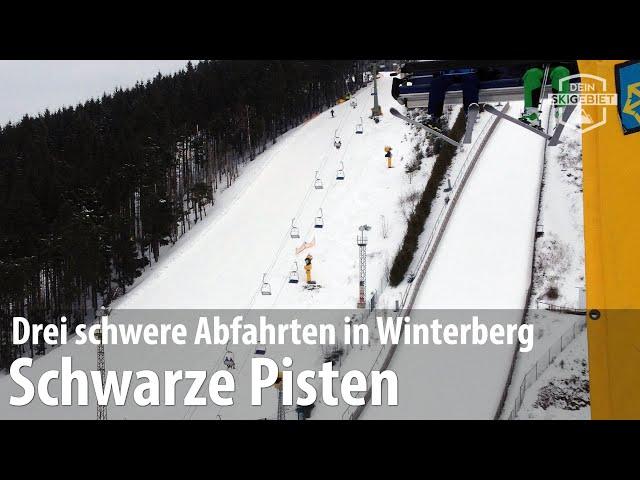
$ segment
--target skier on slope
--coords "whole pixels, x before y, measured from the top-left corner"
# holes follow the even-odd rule
[[[536,128],[541,129],[539,110],[540,98],[544,73],[541,68],[535,67],[526,71],[523,76],[524,90],[524,98],[525,108],[520,120]],[[562,91],[560,82],[563,78],[568,76],[570,72],[565,66],[559,65],[552,68],[550,72],[550,76],[552,83],[552,93],[557,94],[565,94],[569,93],[569,81],[562,82]],[[565,106],[561,103],[554,106],[554,114],[558,119],[561,106]]]
[[[333,119],[334,117],[334,111],[332,108],[330,112],[332,117]]]

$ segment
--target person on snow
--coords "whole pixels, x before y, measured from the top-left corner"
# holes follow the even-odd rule
[[[334,117],[334,111],[332,108],[330,112],[332,117],[333,119]]]
[[[527,70],[523,76],[525,108],[520,120],[536,128],[541,129],[539,108],[544,72],[541,68],[535,67]],[[550,76],[552,83],[552,94],[569,94],[569,81],[560,83],[563,78],[568,76],[570,72],[565,66],[559,65],[551,69]],[[554,105],[556,118],[558,118],[560,110],[564,105]]]

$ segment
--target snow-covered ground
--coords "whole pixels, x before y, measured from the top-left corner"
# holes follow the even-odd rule
[[[581,294],[584,288],[584,224],[582,206],[582,176],[581,133],[568,127],[563,130],[562,143],[555,147],[547,147],[540,216],[543,235],[536,240],[536,256],[534,264],[534,280],[529,310],[526,321],[534,326],[536,342],[531,352],[518,354],[506,404],[504,415],[508,416],[514,405],[523,379],[541,357],[545,359],[548,351],[577,320],[577,316],[546,310],[548,305],[572,308],[584,308],[584,298]],[[570,122],[578,121],[578,113],[573,114]],[[586,350],[582,359],[586,361]]]
[[[390,95],[391,79],[384,73],[379,81],[380,103],[385,113],[378,125],[368,118],[372,104],[369,87],[359,91],[355,110],[348,102],[334,107],[336,119],[326,112],[283,135],[276,144],[245,166],[238,180],[216,196],[216,204],[207,211],[207,217],[171,247],[166,247],[159,262],[148,269],[127,294],[112,304],[111,322],[181,322],[193,328],[201,315],[246,311],[250,318],[256,312],[266,313],[272,321],[293,319],[304,308],[305,318],[342,325],[346,309],[354,309],[358,295],[358,248],[355,240],[359,225],[369,224],[367,258],[368,294],[377,289],[379,309],[392,306],[407,285],[405,281],[396,289],[387,288],[383,279],[406,230],[407,197],[423,190],[435,159],[425,157],[420,170],[408,177],[404,166],[415,157],[415,146],[425,135],[386,113],[396,103]],[[469,322],[469,312],[454,309],[473,309],[484,322],[517,323],[526,298],[544,142],[537,136],[508,122],[500,122],[478,163],[460,199],[415,302],[414,309],[448,309],[449,318]],[[399,346],[390,368],[398,374],[400,407],[367,407],[363,418],[492,418],[511,362],[513,346]],[[109,418],[121,418],[274,418],[276,391],[268,392],[261,407],[250,407],[249,394],[250,359],[256,355],[252,346],[230,346],[236,363],[234,405],[222,408],[212,404],[200,407],[165,406],[141,408],[130,401],[124,406],[109,405]],[[108,370],[206,370],[210,373],[223,368],[224,346],[105,346]],[[22,392],[7,376],[0,378],[0,418],[95,418],[96,404],[91,392],[88,406],[46,407],[35,401],[22,409],[8,406],[8,397]],[[87,371],[96,369],[96,349],[92,346],[64,345],[37,359],[27,375],[34,380],[47,370],[60,368],[61,356],[72,356],[73,368]],[[323,361],[322,347],[269,346],[267,356],[280,363],[285,354],[293,359],[293,370],[318,369]],[[370,370],[381,346],[347,348],[340,369]],[[313,277],[322,287],[311,292],[287,281],[295,261],[302,281],[304,258],[310,252],[313,256]],[[341,418],[345,405],[330,407],[318,400],[311,418]],[[460,172],[469,151],[457,154],[450,173],[452,180]],[[394,168],[387,169],[383,147],[393,145]],[[424,247],[435,220],[431,215],[420,241],[419,253]],[[263,273],[271,288],[271,295],[260,295]],[[482,113],[475,130],[480,132],[485,128],[490,116]],[[290,238],[291,218],[300,231],[300,238]],[[316,245],[297,254],[295,249],[307,241]],[[341,137],[342,147],[338,150],[333,147],[334,133]],[[445,200],[440,195],[431,211],[437,213]],[[522,102],[513,102],[509,113],[516,116]],[[335,171],[344,165],[345,180],[337,180]],[[188,385],[178,385],[176,399],[182,398]],[[59,381],[51,382],[50,394],[60,392]],[[313,226],[321,212],[324,228]],[[364,135],[354,133],[362,118]],[[315,188],[316,173],[324,188]]]
[[[335,119],[327,111],[291,131],[246,167],[237,181],[217,196],[215,206],[209,209],[206,217],[174,246],[166,249],[161,258],[127,294],[112,304],[111,321],[180,322],[194,327],[201,311],[207,308],[210,317],[221,309],[355,308],[358,291],[358,248],[355,241],[359,225],[369,224],[368,277],[372,285],[378,283],[402,239],[405,221],[400,198],[411,190],[424,188],[430,168],[423,168],[410,179],[404,172],[404,164],[411,154],[413,134],[407,125],[385,113],[378,125],[368,118],[372,104],[371,87],[356,94],[358,105],[354,110],[348,102],[335,106]],[[184,369],[213,371],[223,368],[224,347],[115,346],[106,345],[107,369],[136,371],[146,368],[156,371]],[[237,368],[234,372],[237,383],[234,407],[171,407],[141,408],[133,405],[108,407],[110,418],[215,418],[261,418],[274,416],[274,401],[267,401],[263,407],[248,407],[249,358],[254,354],[252,347],[242,346],[232,347]],[[95,418],[95,399],[91,398],[87,407],[51,408],[33,403],[27,407],[13,408],[8,405],[8,396],[22,391],[6,376],[0,379],[0,418]],[[96,366],[96,349],[90,346],[64,345],[36,360],[27,376],[37,379],[45,370],[59,369],[61,356],[72,356],[74,369],[91,370]],[[286,353],[294,359],[293,371],[305,368],[318,369],[322,361],[322,349],[310,347],[269,346],[268,356],[279,362]],[[302,284],[289,284],[288,279],[293,262],[297,261],[300,277],[304,278],[303,259],[309,253],[313,255],[313,277],[323,287],[314,291],[303,290]],[[379,81],[379,100],[384,112],[396,104],[390,94],[391,80],[386,74]],[[324,310],[324,321],[342,324],[344,311]],[[394,147],[394,168],[387,169],[383,148],[386,144]],[[260,295],[263,272],[272,289],[272,296]],[[315,247],[295,255],[296,247],[315,239]],[[301,232],[299,239],[290,238],[291,218]],[[324,222],[322,230],[313,226],[321,208]],[[336,180],[336,170],[344,164],[345,180]],[[339,151],[333,145],[335,133],[343,139]],[[356,135],[355,128],[362,118],[365,133]],[[323,189],[314,188],[316,172],[323,183]],[[286,321],[296,317],[293,311],[283,312]],[[61,388],[55,380],[51,386],[52,395]],[[362,368],[366,369],[366,355],[364,351]],[[336,409],[332,416],[339,417],[341,412]]]
[[[576,420],[583,420],[590,419],[590,407],[587,344],[587,334],[585,329],[553,362],[550,366],[528,390],[524,397],[523,404],[517,415],[517,419]]]
[[[454,211],[437,252],[416,299],[414,309],[433,309],[441,320],[446,314],[448,321],[470,322],[472,313],[477,313],[484,323],[519,323],[529,281],[529,271],[537,207],[538,190],[544,142],[541,138],[509,122],[500,122],[480,158]],[[363,417],[367,419],[400,418],[493,418],[502,392],[512,357],[513,346],[434,346],[400,345],[389,368],[397,373],[400,393],[399,406],[366,407]],[[512,102],[509,114],[516,115],[522,106],[521,102]],[[431,318],[425,311],[418,315],[429,322]],[[439,309],[473,309],[468,311]]]

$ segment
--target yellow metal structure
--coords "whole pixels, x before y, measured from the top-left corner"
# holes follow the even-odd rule
[[[311,262],[313,256],[309,255],[305,258],[305,264],[304,268],[306,275],[306,282],[309,283],[311,282],[311,274],[312,266]]]
[[[640,132],[624,135],[616,106],[583,105],[585,113],[596,123],[606,119],[606,123],[590,131],[583,131],[584,205],[587,316],[592,419],[640,419]],[[594,85],[599,81],[583,75],[588,74],[606,79],[607,91],[613,93],[616,89],[615,66],[623,60],[586,60],[578,62],[583,86]]]

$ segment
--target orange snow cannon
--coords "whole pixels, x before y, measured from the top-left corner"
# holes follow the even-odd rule
[[[311,272],[312,266],[311,261],[313,257],[311,255],[307,255],[305,259],[305,264],[304,268],[306,275],[306,281],[308,284],[312,283],[311,276]]]

